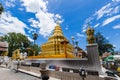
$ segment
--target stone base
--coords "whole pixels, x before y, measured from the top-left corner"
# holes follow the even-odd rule
[[[57,55],[53,55],[45,54],[47,55],[43,55],[33,56],[29,56],[28,59],[34,59],[47,58],[66,58],[66,55],[64,54]],[[67,58],[77,58],[72,54],[67,54]]]

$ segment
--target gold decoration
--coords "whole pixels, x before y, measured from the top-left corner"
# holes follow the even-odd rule
[[[17,49],[13,51],[12,59],[21,59],[20,56],[20,51],[21,50]]]
[[[2,54],[5,56],[9,55],[8,54],[8,51],[6,51]]]
[[[89,44],[93,44],[95,39],[94,34],[94,29],[90,27],[89,26],[86,32],[87,36],[87,40]]]

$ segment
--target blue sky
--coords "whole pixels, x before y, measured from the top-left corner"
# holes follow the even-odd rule
[[[93,27],[97,33],[98,31],[102,33],[104,37],[109,40],[111,44],[112,44],[116,47],[116,51],[120,49],[120,0],[0,0],[0,1],[3,5],[5,7],[5,11],[4,12],[1,16],[0,21],[0,35],[6,34],[9,32],[19,32],[28,36],[28,37],[32,42],[32,33],[34,33],[36,31],[39,35],[38,40],[35,42],[40,45],[46,42],[48,38],[52,33],[57,21],[61,22],[61,26],[64,34],[71,43],[71,36],[74,36],[76,41],[78,41],[81,48],[85,49],[85,48],[87,44],[86,40],[86,36],[85,32],[87,25],[87,23],[90,23],[91,27]]]

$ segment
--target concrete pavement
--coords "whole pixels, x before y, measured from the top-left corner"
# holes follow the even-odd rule
[[[0,67],[0,80],[42,80],[39,78],[40,74],[35,73],[28,71],[24,71],[26,70],[19,69],[20,72],[16,73],[15,70],[12,70]],[[59,79],[58,79],[50,77],[50,79],[48,80],[61,80]],[[35,76],[36,76],[36,77],[35,78]]]
[[[0,80],[42,80],[35,77],[29,75],[19,72],[20,73],[15,73],[15,71],[13,70],[8,69],[4,68],[1,68],[0,66]]]

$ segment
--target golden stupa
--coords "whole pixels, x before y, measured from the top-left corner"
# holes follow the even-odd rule
[[[55,28],[52,35],[51,35],[46,43],[42,44],[41,49],[41,53],[37,56],[32,56],[32,58],[75,58],[75,57],[73,53],[73,48],[74,50],[72,43],[71,45],[65,36],[64,36],[60,26],[58,23],[55,27]]]

